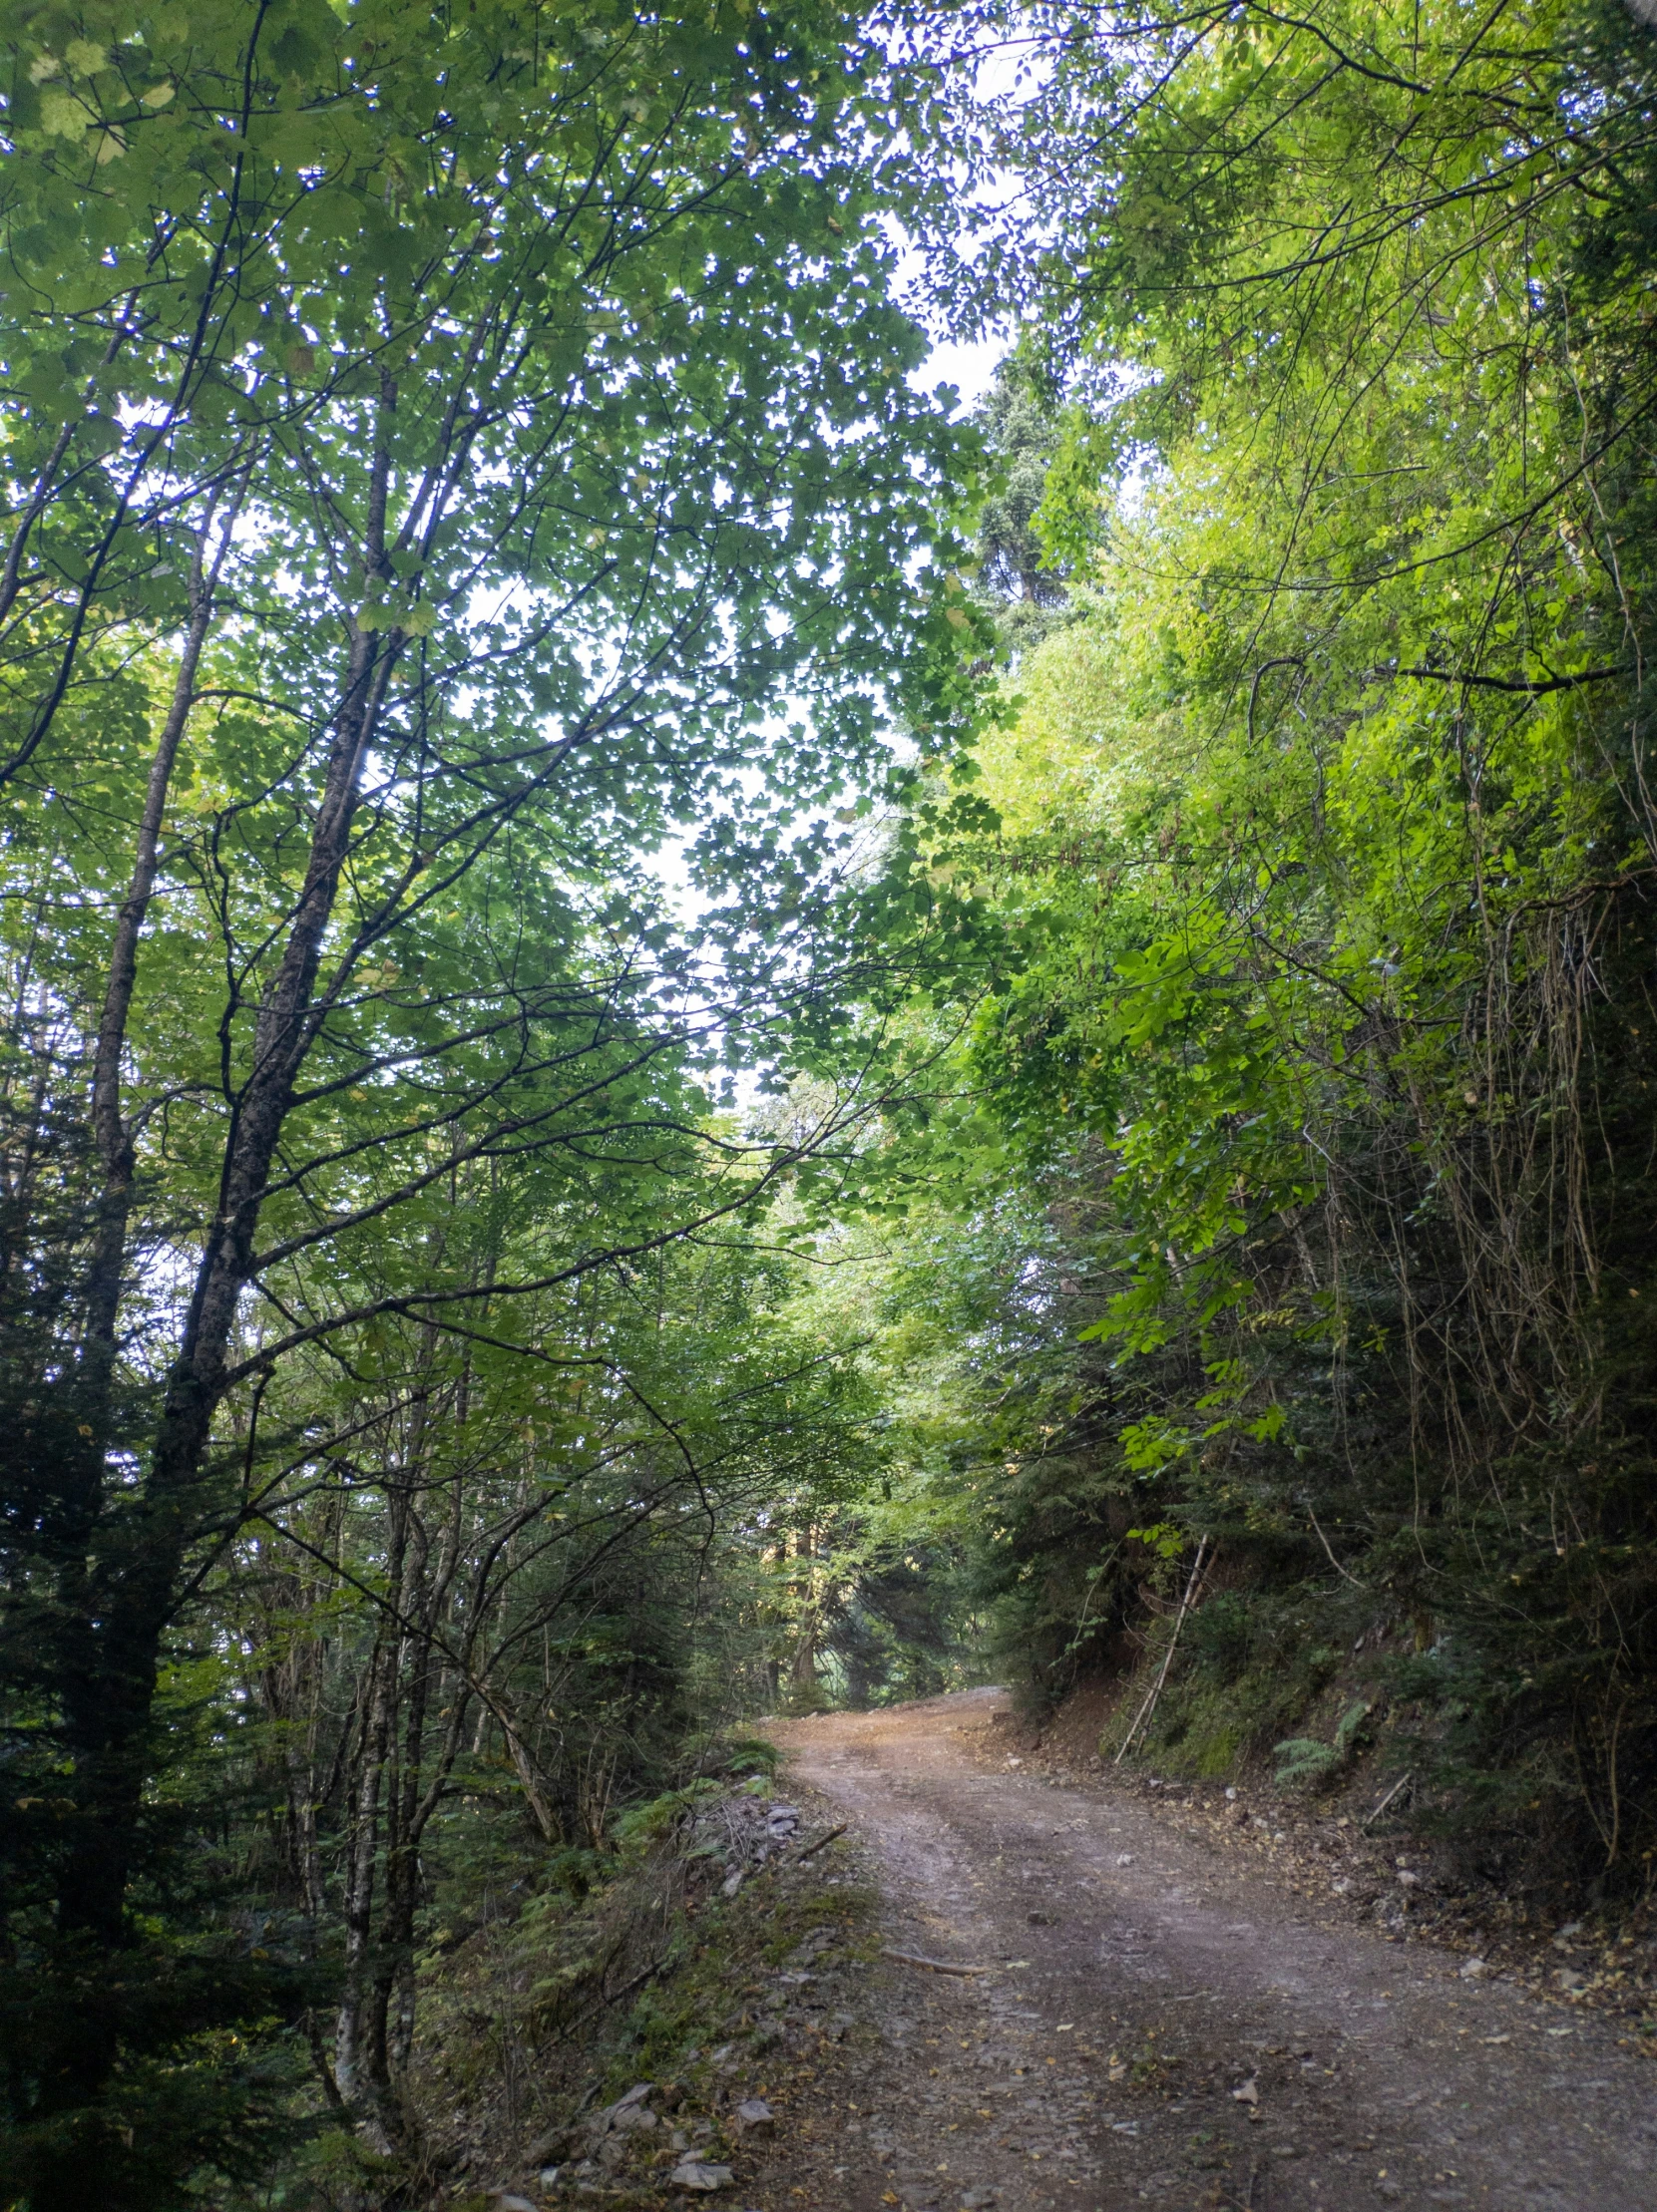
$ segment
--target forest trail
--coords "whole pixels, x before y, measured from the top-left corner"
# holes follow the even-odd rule
[[[882,1711],[779,1722],[768,1731],[787,1753],[790,1785],[810,1788],[859,1837],[882,1893],[885,1958],[861,1995],[881,2047],[878,2062],[827,2070],[786,2151],[775,2202],[851,2212],[1047,2212],[1234,2207],[1253,2212],[1338,2212],[1381,2204],[1476,2206],[1494,2212],[1644,2212],[1657,2202],[1657,2083],[1608,2023],[1493,1980],[1464,1980],[1456,1954],[1340,1920],[1260,1864],[1189,1832],[1104,1776],[1059,1788],[1010,1762],[1003,1692],[980,1690]],[[891,1958],[892,1952],[991,1971],[953,1976]]]

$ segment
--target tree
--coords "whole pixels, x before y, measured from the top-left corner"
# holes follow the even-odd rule
[[[882,218],[912,191],[868,41],[833,9],[650,16],[604,8],[264,5],[33,13],[9,34],[4,195],[10,531],[0,617],[1,771],[13,829],[6,1286],[13,1328],[7,1407],[25,1448],[8,1527],[16,1757],[43,1781],[7,1811],[19,1996],[14,2071],[31,2209],[159,2201],[199,2155],[228,2156],[233,2120],[148,2122],[118,2086],[139,2041],[159,2051],[260,2009],[257,1973],[205,1960],[166,2020],[88,1978],[88,1961],[131,1957],[124,1992],[162,1971],[134,1913],[136,1872],[160,1878],[154,1776],[169,1763],[156,1688],[178,1622],[249,1506],[259,1410],[284,1359],[401,1317],[425,1328],[547,1294],[753,1203],[786,1159],[736,1150],[707,1123],[705,1062],[823,987],[747,860],[785,837],[792,808],[876,772],[884,691],[947,739],[966,694],[923,558],[962,439],[908,384],[921,340],[890,302]],[[526,1281],[448,1271],[421,1239],[433,1195],[529,1157],[556,1163],[541,1202],[590,1224]],[[709,900],[741,887],[725,937],[747,956],[724,968],[677,935],[642,854],[674,838]],[[827,843],[819,832],[790,863],[802,888]]]
[[[996,893],[1030,956],[978,1025],[979,1068],[1041,1193],[1065,1207],[1109,1387],[1085,1387],[1049,1450],[1084,1449],[1161,1543],[1215,1536],[1247,1563],[1260,1637],[1258,1731],[1269,1742],[1271,1698],[1315,1695],[1313,1655],[1381,1618],[1412,1618],[1426,1653],[1399,1664],[1440,1808],[1484,1833],[1624,1877],[1657,1811],[1648,1472],[1645,921],[1653,849],[1646,789],[1651,354],[1639,298],[1650,273],[1651,40],[1617,9],[1350,9],[1333,0],[1289,19],[1255,8],[1051,19],[1047,73],[1008,123],[998,153],[1023,169],[1036,220],[1004,248],[1074,405],[1036,530],[1076,570],[1071,624],[1025,657],[1019,725],[986,747],[984,787],[1006,834],[948,862]],[[1158,1710],[1195,1762],[1238,1752],[1237,1694],[1203,1741],[1177,1698]]]
[[[1012,357],[999,366],[993,389],[982,411],[988,454],[998,466],[998,478],[979,511],[976,549],[978,580],[1003,634],[1015,650],[1036,642],[1053,627],[1066,598],[1063,566],[1050,561],[1036,522],[1045,497],[1048,472],[1062,437],[1057,412],[1028,364]]]
[[[337,1971],[333,2033],[316,2066],[327,2101],[374,2153],[417,2171],[424,2127],[406,2086],[421,2002],[416,1936],[435,1908],[475,1926],[477,1881],[519,1888],[538,1862],[574,1869],[602,1864],[616,1807],[672,1779],[731,1706],[727,1680],[708,1711],[695,1659],[780,1492],[831,1489],[857,1461],[858,1389],[841,1360],[804,1341],[778,1311],[787,1265],[722,1243],[701,1251],[678,1245],[456,1329],[415,1319],[386,1323],[341,1372],[336,1348],[288,1362],[263,1397],[261,1482],[210,1582],[212,1617],[233,1625],[247,1745],[266,1771],[265,1804],[250,1790],[245,1825],[264,1870],[267,1928]],[[554,1207],[532,1202],[533,1168],[494,1192],[462,1183],[425,1229],[470,1274],[542,1257],[568,1233]]]

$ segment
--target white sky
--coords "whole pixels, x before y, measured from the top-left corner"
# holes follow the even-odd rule
[[[936,343],[925,364],[914,373],[913,382],[922,390],[931,391],[941,382],[951,383],[959,389],[964,411],[969,411],[988,393],[996,365],[1011,348],[1011,336],[988,341],[960,341],[948,338]]]

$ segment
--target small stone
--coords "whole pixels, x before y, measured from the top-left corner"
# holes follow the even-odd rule
[[[1236,1802],[1239,1792],[1235,1785],[1228,1785],[1225,1790],[1225,1797],[1228,1802]]]
[[[733,2179],[733,2170],[728,2166],[710,2163],[695,2159],[685,2159],[673,2168],[669,2176],[670,2185],[696,2192],[710,2193],[730,2185]]]
[[[1119,1867],[1130,1867],[1134,1862],[1134,1855],[1129,1853],[1118,1854],[1115,1864]]]
[[[1231,2092],[1234,2100],[1249,2106],[1258,2106],[1259,2097],[1256,2078],[1251,2076]]]
[[[533,2201],[516,2193],[503,2190],[495,2190],[488,2193],[499,2212],[539,2212]]]
[[[1584,1985],[1584,1975],[1573,1969],[1560,1969],[1554,1971],[1551,1977],[1554,1986],[1565,1993],[1581,1989]]]
[[[771,2108],[765,2100],[756,2097],[747,2099],[738,2105],[734,2116],[737,2126],[743,2134],[772,2132],[774,2125],[774,2116]]]
[[[966,2190],[959,2199],[963,2212],[985,2212],[985,2208],[992,2206],[998,2201],[998,2192],[994,2187],[980,2186]]]
[[[1486,1962],[1481,1957],[1473,1957],[1464,1962],[1458,1970],[1459,1978],[1463,1980],[1476,1980],[1486,1977],[1490,1971]]]

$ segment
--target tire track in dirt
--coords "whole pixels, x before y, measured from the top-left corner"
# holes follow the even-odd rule
[[[1036,2212],[1233,2207],[1253,2212],[1335,2212],[1382,2204],[1484,2207],[1489,2212],[1648,2212],[1657,2202],[1657,2106],[1651,2070],[1599,2018],[1567,2015],[1500,1981],[1467,1982],[1455,1955],[1324,1918],[1251,1867],[1174,1828],[1108,1782],[1061,1789],[985,1762],[1003,1692],[976,1691],[905,1707],[774,1724],[793,1773],[858,1828],[883,1888],[889,1949],[990,1971],[959,1978],[888,1960],[869,1978],[864,2004],[881,2048],[785,2153],[789,2200],[852,2212]]]

